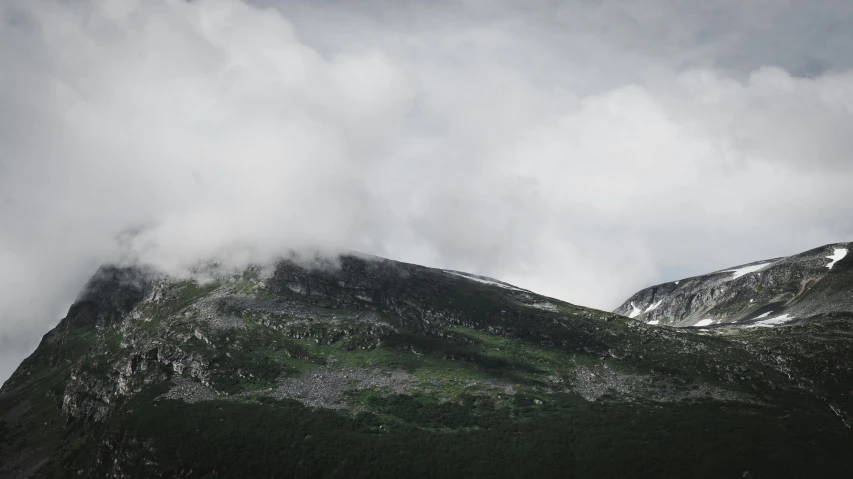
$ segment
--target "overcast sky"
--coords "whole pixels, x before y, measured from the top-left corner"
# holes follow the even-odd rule
[[[765,258],[785,255],[853,237],[853,4],[848,0],[576,1],[392,1],[330,0],[314,2],[211,0],[4,0],[0,6],[0,380],[4,379],[58,321],[97,265],[129,253],[164,268],[176,268],[199,257],[265,257],[295,247],[350,248],[405,261],[484,274],[581,305],[611,310],[641,287]]]

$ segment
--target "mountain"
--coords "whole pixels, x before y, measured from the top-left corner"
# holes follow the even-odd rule
[[[708,274],[656,285],[637,292],[614,312],[650,324],[714,328],[729,326],[773,326],[802,323],[811,317],[833,313],[853,313],[853,256],[848,256],[852,243],[829,244],[794,256],[771,259],[734,267]]]
[[[187,278],[174,278],[149,268],[104,266],[96,273],[67,314],[0,389],[0,477],[567,477],[571,478],[678,477],[843,477],[851,471],[853,443],[849,412],[853,410],[853,314],[825,313],[790,328],[741,328],[711,335],[696,330],[654,327],[619,315],[571,305],[490,278],[357,255],[307,262],[288,259],[231,273],[209,264]],[[831,274],[845,271],[840,261]]]

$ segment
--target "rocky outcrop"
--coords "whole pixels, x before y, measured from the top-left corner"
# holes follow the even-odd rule
[[[149,350],[136,352],[126,351],[126,357],[112,363],[110,368],[105,371],[94,363],[86,363],[73,371],[62,395],[60,406],[63,413],[70,419],[83,422],[97,422],[105,420],[109,415],[116,401],[139,391],[146,382],[167,379],[165,371],[170,370],[181,376],[192,379],[205,386],[209,384],[208,360],[196,355],[183,353],[180,349],[170,348],[164,350],[154,348]]]

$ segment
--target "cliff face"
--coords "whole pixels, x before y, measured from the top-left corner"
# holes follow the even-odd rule
[[[735,267],[705,275],[662,284],[643,289],[629,298],[613,312],[647,323],[674,326],[718,327],[722,325],[771,326],[794,323],[816,315],[840,312],[853,312],[853,256],[846,255],[851,249],[851,242],[823,246],[794,256],[766,260]]]
[[[665,477],[691,475],[827,473],[848,469],[853,438],[848,427],[853,406],[853,316],[826,314],[784,331],[760,328],[705,332],[655,327],[609,313],[571,305],[490,278],[361,256],[345,256],[306,264],[287,260],[228,273],[211,267],[190,278],[175,278],[144,268],[104,267],[93,277],[67,315],[0,389],[0,477],[304,477],[449,476]],[[845,270],[840,261],[812,294],[845,295],[843,276],[825,279]],[[815,252],[812,270],[790,265],[788,276],[818,274],[821,252]]]

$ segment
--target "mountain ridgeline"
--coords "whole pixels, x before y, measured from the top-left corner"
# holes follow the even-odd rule
[[[357,255],[309,262],[284,260],[235,272],[211,266],[179,279],[145,267],[102,266],[61,321],[0,389],[0,477],[208,478],[213,477],[655,477],[731,478],[844,477],[853,467],[853,316],[841,298],[850,298],[844,259],[827,269],[825,248],[763,266],[761,272],[800,285],[795,291],[777,281],[762,283],[748,274],[725,281],[732,273],[718,273],[720,284],[703,306],[677,306],[678,290],[660,286],[631,297],[637,309],[664,300],[640,318],[621,307],[616,314],[576,306],[485,277]],[[687,325],[731,295],[749,305],[724,318],[745,323],[763,307],[805,319],[784,328],[668,328],[645,323]],[[685,282],[700,296],[715,274]]]
[[[802,322],[813,316],[853,312],[853,256],[847,257],[853,243],[839,243],[818,248],[793,256],[766,260],[650,287],[636,293],[617,309],[616,313],[651,324],[678,326],[718,327],[731,326],[773,326]]]

